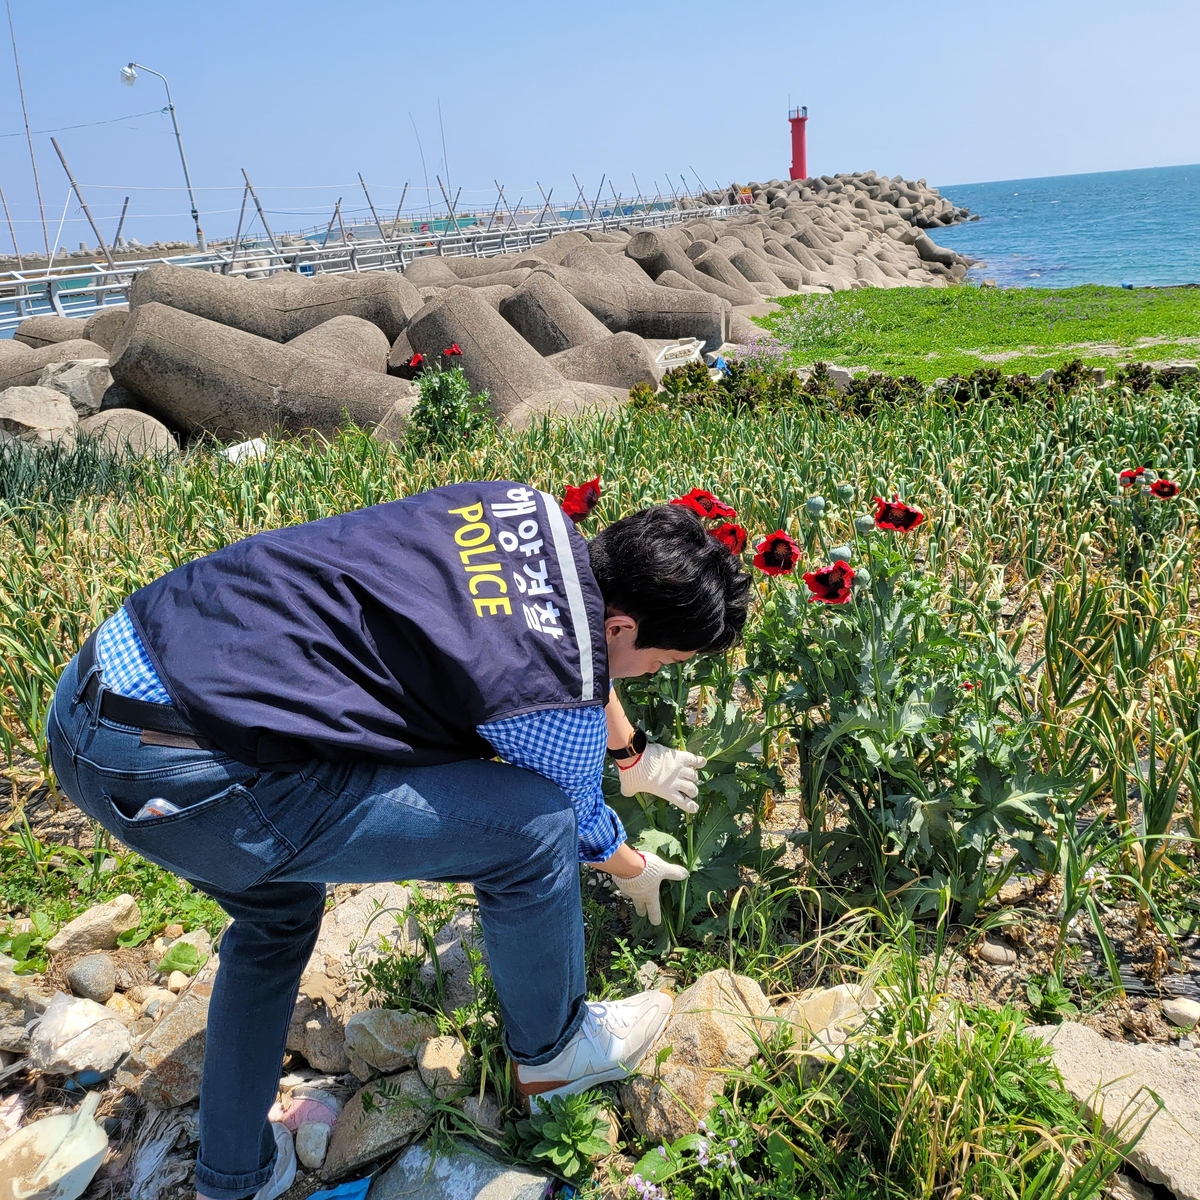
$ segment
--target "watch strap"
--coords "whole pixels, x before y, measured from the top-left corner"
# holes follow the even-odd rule
[[[644,752],[647,744],[647,736],[644,730],[636,729],[633,734],[628,745],[623,748],[614,750],[610,748],[606,753],[615,760],[621,761],[638,757]]]

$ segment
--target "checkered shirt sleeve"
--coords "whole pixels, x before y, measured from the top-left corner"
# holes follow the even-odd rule
[[[171,697],[162,683],[151,661],[126,609],[122,607],[101,626],[97,636],[96,651],[102,670],[104,686],[118,695],[159,704],[172,704]]]
[[[627,837],[619,817],[604,804],[601,782],[607,744],[607,725],[603,708],[594,706],[567,710],[546,710],[478,725],[477,730],[495,749],[498,755],[512,765],[532,770],[560,786],[572,803],[577,816],[580,862],[600,863],[611,857]]]

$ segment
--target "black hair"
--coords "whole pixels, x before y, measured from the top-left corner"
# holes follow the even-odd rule
[[[588,543],[591,567],[609,612],[617,611],[639,622],[635,646],[714,653],[729,649],[738,642],[747,616],[751,581],[737,557],[707,531],[700,517],[688,508],[662,504],[627,516],[604,529]]]

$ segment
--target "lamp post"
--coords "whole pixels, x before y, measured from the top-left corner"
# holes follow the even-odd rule
[[[177,119],[168,81],[164,75],[141,64],[132,62],[120,69],[120,79],[124,85],[132,87],[137,79],[137,71],[140,69],[156,76],[163,81],[168,101],[168,110],[171,116],[191,206],[191,215],[195,224],[198,249],[202,254],[207,251],[205,237],[201,226]]]

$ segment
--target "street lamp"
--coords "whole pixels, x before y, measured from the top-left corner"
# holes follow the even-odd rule
[[[200,222],[178,124],[168,82],[165,76],[158,72],[141,64],[131,62],[120,69],[120,79],[124,85],[132,87],[138,78],[137,70],[140,69],[156,76],[163,81],[168,101],[168,110],[171,116],[191,205],[191,215],[195,224],[198,248],[201,253],[207,252],[205,237]]]

